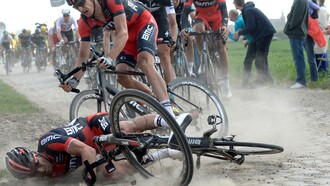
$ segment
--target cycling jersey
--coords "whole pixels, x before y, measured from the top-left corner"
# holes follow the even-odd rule
[[[75,170],[82,165],[82,158],[67,153],[67,150],[73,140],[78,140],[91,147],[98,151],[98,149],[92,140],[96,136],[104,134],[109,134],[110,132],[109,114],[105,112],[102,113],[97,113],[84,118],[78,118],[72,121],[68,126],[54,129],[51,130],[39,138],[38,144],[38,148],[37,152],[48,158],[53,165],[52,173],[48,177],[57,177],[66,174]]]
[[[31,41],[38,47],[45,47],[46,45],[46,41],[42,35],[40,35],[32,34]]]
[[[57,36],[56,29],[55,27],[51,27],[49,30],[48,35],[51,36],[53,43],[54,44],[58,43],[59,41],[59,40]]]
[[[178,31],[182,30],[181,29],[181,25],[180,22],[181,18],[181,14],[183,10],[185,0],[180,0],[179,4],[178,5],[175,9],[176,15],[176,19],[178,26]],[[195,10],[195,9],[194,5],[192,5],[189,12],[188,11],[188,15],[192,12],[196,11]],[[188,28],[192,27],[190,25],[190,21],[189,19],[189,24]]]
[[[196,8],[196,22],[203,22],[208,30],[209,27],[213,30],[218,30],[223,26],[227,26],[228,22],[228,15],[227,11],[226,2],[225,0],[187,0],[184,4],[184,6],[181,19],[181,23],[183,28],[187,28],[189,25],[188,16],[191,6],[194,4]]]
[[[70,22],[65,22],[65,21],[62,15],[61,17],[59,17],[56,21],[56,26],[57,30],[60,30],[64,32],[67,32],[72,30],[72,26],[74,26],[74,29],[77,30],[78,28],[78,26],[76,21],[71,15],[69,21]]]
[[[21,47],[26,48],[30,47],[31,35],[29,33],[23,34],[25,33],[20,33],[19,36],[19,42],[20,40]]]
[[[0,41],[2,45],[3,48],[7,50],[10,50],[10,46],[12,41],[12,37],[9,35],[7,37],[3,36],[1,37]]]
[[[79,28],[78,29],[81,37],[81,41],[85,41],[90,42],[91,33],[92,29],[99,27],[104,27],[109,30],[115,30],[114,17],[125,13],[128,31],[128,40],[123,50],[127,54],[134,56],[134,60],[137,60],[137,55],[139,52],[146,51],[154,55],[156,50],[156,37],[158,30],[157,25],[154,19],[150,13],[144,8],[142,4],[131,0],[114,1],[112,0],[98,0],[104,13],[105,18],[107,23],[104,23],[98,20],[81,15],[81,17],[78,21]]]

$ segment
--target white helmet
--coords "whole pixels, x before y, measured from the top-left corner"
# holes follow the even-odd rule
[[[65,15],[70,15],[70,10],[66,8],[65,8],[63,9],[62,10],[62,14]]]

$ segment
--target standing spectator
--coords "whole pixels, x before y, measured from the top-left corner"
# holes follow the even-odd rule
[[[308,1],[304,0],[294,0],[291,10],[287,17],[287,22],[284,29],[284,33],[289,37],[292,54],[294,63],[295,63],[297,75],[296,82],[293,86],[289,87],[295,89],[305,87],[307,83],[306,78],[306,69],[303,49],[305,40],[306,40],[308,32]]]
[[[257,72],[257,77],[255,82],[255,86],[263,86],[269,84],[273,84],[273,79],[269,71],[268,64],[268,54],[270,46],[273,36],[276,31],[267,17],[260,10],[256,8],[254,2],[249,2],[245,3],[245,0],[234,0],[234,4],[236,9],[240,10],[242,13],[243,19],[246,25],[246,28],[240,30],[234,34],[234,38],[238,38],[241,34],[242,35],[250,34],[253,40],[250,45],[255,48],[255,61]]]
[[[316,44],[314,48],[314,51],[317,65],[318,69],[319,72],[323,71],[328,72],[328,56],[327,51],[328,47],[329,35],[325,35],[326,45],[323,47],[321,47]],[[319,0],[319,4],[320,8],[318,12],[318,21],[320,26],[322,30],[325,30],[329,22],[330,15],[327,9],[324,4],[325,0]]]
[[[253,60],[255,59],[256,51],[254,45],[251,45],[252,41],[252,37],[248,34],[244,35],[243,39],[245,42],[244,46],[246,47],[247,45],[247,52],[244,61],[244,65],[243,80],[241,85],[243,89],[244,88],[248,87],[248,84],[251,74]],[[242,14],[238,14],[240,13],[235,9],[233,9],[229,11],[229,17],[230,21],[235,22],[234,28],[235,30],[233,31],[237,32],[242,29],[244,29],[247,27],[246,26],[243,19]],[[238,38],[235,39],[232,32],[230,32],[228,36],[231,39],[234,41],[238,41]]]

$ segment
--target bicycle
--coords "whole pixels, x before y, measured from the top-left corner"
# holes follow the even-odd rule
[[[29,73],[30,68],[31,70],[31,65],[32,57],[30,52],[30,48],[28,47],[24,47],[23,49],[22,47],[21,59],[22,61],[23,73]]]
[[[134,160],[133,167],[137,166],[144,171],[145,169],[149,170],[151,174],[155,175],[155,169],[172,171],[171,166],[180,164],[177,159],[182,159],[186,160],[184,154],[176,152],[177,148],[180,144],[176,137],[174,138],[169,135],[159,136],[154,134],[152,131],[147,133],[123,133],[119,130],[121,129],[120,124],[122,109],[125,109],[125,104],[132,102],[147,102],[142,96],[143,95],[135,94],[136,90],[131,92],[123,90],[114,97],[111,105],[110,112],[112,114],[111,121],[114,133],[109,135],[95,136],[94,141],[102,154],[102,158],[91,164],[85,161],[84,178],[89,173],[93,177],[88,181],[95,180],[95,176],[92,169],[106,162],[110,164],[108,167],[113,171],[114,167],[110,160],[115,160],[119,152],[120,153],[125,153],[127,160]],[[251,142],[242,142],[234,141],[234,135],[218,138],[211,138],[210,136],[217,131],[216,126],[220,124],[219,120],[216,119],[216,116],[209,116],[206,122],[213,127],[209,130],[205,131],[201,137],[192,137],[185,132],[187,141],[192,152],[196,157],[196,166],[198,170],[201,165],[201,157],[208,157],[226,161],[231,163],[235,163],[239,165],[243,164],[245,160],[245,156],[252,155],[267,155],[280,153],[284,151],[283,147],[277,145]],[[118,153],[116,149],[112,151],[107,151],[102,144],[114,145],[120,149]],[[184,131],[188,131],[189,121],[180,127]],[[155,101],[154,99],[147,95],[149,101]],[[134,148],[134,144],[140,144],[138,148]],[[163,146],[166,146],[158,151],[154,150]],[[169,181],[168,178],[164,178],[165,181]],[[126,151],[121,151],[123,147]],[[149,152],[149,154],[144,154],[144,152]],[[181,181],[180,185],[184,185]],[[163,178],[164,174],[159,179]],[[165,153],[167,149],[168,154]],[[160,155],[155,157],[154,155]],[[134,154],[131,153],[132,150]],[[137,183],[133,180],[135,184]]]
[[[220,98],[221,100],[222,94],[221,85],[222,85],[224,81],[225,80],[220,78],[222,74],[221,73],[220,58],[216,48],[216,44],[215,41],[218,40],[222,40],[222,42],[225,42],[221,36],[221,32],[217,31],[206,31],[201,33],[197,32],[190,32],[189,35],[192,36],[202,36],[203,40],[203,49],[201,53],[201,61],[200,66],[198,71],[200,79],[212,89]]]
[[[47,61],[46,63],[47,58],[46,53],[46,47],[44,46],[37,46],[36,49],[36,59],[35,59],[38,74],[41,70],[42,70],[46,71]]]
[[[173,56],[173,65],[176,77],[189,77],[188,72],[187,62],[186,55],[184,49],[184,48],[186,45],[186,43],[182,41],[181,37],[179,35],[177,41],[177,49],[174,51]]]
[[[145,178],[152,178],[158,181],[164,182],[177,185],[188,185],[192,179],[193,171],[193,161],[190,148],[184,134],[175,120],[158,101],[145,93],[137,90],[126,89],[117,93],[116,94],[111,101],[110,106],[112,134],[94,137],[94,141],[102,155],[96,162],[84,162],[85,168],[83,176],[85,180],[89,185],[93,185],[96,180],[96,176],[94,173],[93,168],[107,162],[107,167],[108,172],[112,172],[116,168],[112,162],[115,161],[127,160],[135,169],[139,173]],[[121,106],[138,102],[143,103],[143,108],[147,107],[149,112],[152,113],[159,114],[168,124],[171,130],[170,134],[159,136],[161,135],[152,134],[152,131],[147,131],[139,133],[132,133],[131,139],[127,139],[127,135],[121,132],[120,124],[119,121],[123,118]],[[147,165],[149,162],[144,161],[146,157],[155,156],[159,153],[161,153],[165,150],[171,149],[180,154],[180,159],[175,160],[171,159],[153,159],[154,163]],[[172,146],[167,141],[170,137],[175,138],[178,142]],[[113,146],[112,150],[108,151],[105,150],[102,144],[108,144]],[[70,72],[72,74],[80,70],[77,68]],[[172,170],[177,169],[176,173],[168,170]],[[91,178],[86,177],[88,172]],[[60,71],[56,72],[60,75]],[[76,88],[74,91],[78,92]],[[60,80],[65,80],[65,78]]]
[[[221,124],[217,125],[219,132],[215,135],[219,137],[226,136],[228,132],[228,120],[226,112],[223,105],[218,97],[207,87],[201,82],[195,79],[187,78],[178,78],[168,84],[167,88],[167,92],[172,95],[171,103],[177,109],[179,113],[191,113],[194,117],[191,127],[193,127],[196,135],[198,136],[203,131],[208,129],[210,127],[203,122],[211,115],[215,115],[219,118],[221,118]],[[112,97],[119,92],[118,88],[106,81],[105,74],[124,74],[144,77],[144,73],[133,71],[116,71],[114,66],[112,69],[103,70],[98,67],[95,61],[95,56],[88,61],[81,64],[81,66],[77,67],[68,74],[64,74],[59,70],[56,71],[59,81],[62,83],[68,78],[78,71],[91,67],[95,67],[97,70],[97,81],[98,85],[96,89],[82,91],[75,96],[70,105],[70,120],[83,116],[97,112],[105,111],[109,111],[112,99]],[[123,115],[128,118],[138,115],[144,115],[150,113],[148,110],[137,103],[132,102],[132,103],[126,105],[127,109],[123,111]],[[96,56],[95,52],[92,50],[93,55]],[[73,91],[77,92],[79,91],[75,90]]]
[[[6,75],[9,75],[10,71],[11,73],[12,63],[11,65],[12,61],[12,58],[10,49],[4,49],[3,52],[4,68],[5,66]]]
[[[75,64],[76,57],[75,56],[75,46],[76,42],[75,41],[71,41],[61,45],[57,44],[55,47],[56,56],[56,60],[59,66],[58,66],[61,71],[67,73],[71,71],[74,68]]]

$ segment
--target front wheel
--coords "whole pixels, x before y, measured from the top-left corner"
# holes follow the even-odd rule
[[[97,90],[84,90],[77,94],[72,101],[70,107],[69,116],[70,121],[78,117],[84,117],[97,112],[108,111],[108,108],[107,111],[104,107],[104,103],[102,98],[97,92]]]
[[[121,146],[123,153],[130,164],[145,178],[150,178],[154,181],[164,183],[167,185],[188,185],[192,179],[193,171],[193,163],[192,154],[186,138],[175,119],[169,113],[159,102],[145,93],[137,90],[126,89],[115,95],[112,101],[110,112],[110,116],[112,127],[113,135],[118,138],[126,138],[122,132],[122,131],[127,121],[131,121],[132,124],[139,120],[146,120],[146,124],[139,127],[149,125],[149,127],[144,127],[143,132],[146,136],[152,134],[152,128],[154,120],[149,119],[155,117],[157,113],[165,120],[173,134],[173,138],[178,142],[174,145],[171,145],[171,141],[169,142],[170,135],[153,135],[152,139],[166,139],[163,143],[154,144],[147,140],[136,137],[139,143],[143,145],[137,149],[133,149],[126,146]],[[144,115],[137,118],[131,118],[126,120],[126,122],[120,122],[122,111],[128,103],[136,102],[148,108],[153,114]],[[135,136],[133,130],[131,135]]]
[[[168,87],[168,91],[170,95],[172,105],[179,113],[177,114],[185,113],[189,113],[193,116],[193,120],[187,129],[186,133],[190,136],[198,137],[202,136],[204,132],[212,128],[212,125],[216,125],[217,131],[218,132],[214,133],[215,137],[222,137],[227,135],[228,131],[228,120],[226,112],[224,107],[222,103],[215,93],[209,88],[199,81],[195,79],[189,78],[178,78],[169,83]],[[216,120],[212,123],[207,122],[213,118]]]

